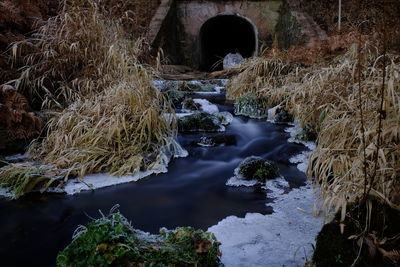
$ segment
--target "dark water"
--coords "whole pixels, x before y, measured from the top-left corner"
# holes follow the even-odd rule
[[[174,228],[178,226],[193,226],[204,230],[226,217],[232,215],[243,217],[249,212],[255,212],[266,214],[273,210],[265,204],[272,201],[261,187],[229,187],[224,184],[233,174],[233,170],[245,157],[253,155],[265,157],[277,163],[281,173],[293,188],[304,184],[305,176],[294,165],[287,162],[290,157],[304,150],[303,146],[286,142],[289,135],[283,131],[286,126],[275,125],[264,121],[252,120],[236,116],[234,120],[227,128],[226,134],[234,134],[237,139],[237,145],[206,148],[193,145],[203,134],[179,135],[179,141],[189,152],[189,157],[174,160],[169,167],[169,173],[151,176],[137,182],[84,192],[73,196],[54,194],[31,194],[14,201],[0,200],[0,266],[53,266],[57,253],[70,243],[73,232],[79,224],[85,224],[91,220],[89,216],[96,218],[100,216],[98,210],[107,213],[112,206],[120,203],[120,210],[132,223],[134,227],[148,232],[157,233],[160,227]],[[212,100],[217,103],[221,111],[233,109],[230,105],[225,104],[222,96],[214,96]]]

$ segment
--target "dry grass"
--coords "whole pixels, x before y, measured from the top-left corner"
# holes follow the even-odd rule
[[[16,83],[17,88],[32,99],[38,98],[42,100],[43,107],[54,108],[62,108],[72,103],[81,96],[98,93],[108,87],[129,75],[132,70],[139,68],[137,57],[142,48],[142,41],[128,41],[125,37],[125,33],[121,26],[120,21],[108,19],[101,12],[101,8],[92,0],[75,0],[71,1],[64,1],[63,11],[58,15],[49,19],[45,25],[41,27],[32,39],[15,43],[12,49],[14,58],[18,58],[20,46],[34,46],[38,52],[29,55],[26,59],[26,65],[20,79]]]
[[[303,126],[309,123],[315,124],[319,133],[316,150],[311,156],[308,175],[321,185],[321,196],[324,202],[324,207],[341,209],[344,217],[347,203],[363,200],[365,192],[375,196],[400,211],[399,181],[400,167],[400,68],[398,57],[388,55],[384,93],[383,111],[379,113],[383,78],[383,58],[376,49],[369,45],[359,48],[354,44],[347,53],[332,60],[328,66],[319,64],[309,68],[301,69],[292,68],[292,72],[285,78],[273,71],[261,72],[258,66],[269,65],[272,59],[284,67],[287,62],[277,61],[276,57],[256,59],[252,68],[248,68],[232,81],[228,89],[231,98],[236,98],[248,92],[256,93],[261,96],[272,99],[271,106],[280,102],[286,102],[286,109],[300,119]],[[383,119],[379,127],[379,115],[382,113]],[[364,115],[361,120],[361,109]]]
[[[17,84],[21,90],[28,90],[32,96],[42,98],[44,107],[50,108],[52,117],[47,126],[48,132],[43,142],[34,143],[29,150],[31,157],[43,164],[62,170],[68,169],[69,175],[78,175],[82,177],[88,173],[109,172],[115,175],[131,174],[148,168],[171,144],[176,133],[174,121],[166,121],[161,114],[173,111],[161,93],[150,85],[151,78],[146,70],[138,63],[137,56],[141,50],[141,41],[130,41],[125,38],[120,22],[105,18],[94,0],[71,0],[64,2],[63,12],[50,20],[41,28],[36,40],[29,41],[40,51],[27,58],[27,66]],[[0,184],[10,185],[9,174],[19,173],[32,183],[36,183],[36,176],[32,176],[29,166],[20,170],[11,165],[0,170]],[[17,193],[26,191],[18,184],[11,184]],[[13,54],[18,55],[18,46],[23,44],[16,44]],[[30,187],[28,182],[23,182],[24,188]]]
[[[251,94],[259,96],[268,96],[268,104],[272,106],[282,101],[283,97],[280,93],[282,91],[281,88],[285,83],[288,78],[287,76],[293,72],[296,73],[297,69],[297,65],[288,63],[283,60],[280,53],[273,53],[266,57],[262,57],[254,58],[243,63],[238,71],[241,73],[231,79],[228,85],[227,98],[232,100],[237,99],[246,95]],[[274,90],[274,94],[270,92]]]

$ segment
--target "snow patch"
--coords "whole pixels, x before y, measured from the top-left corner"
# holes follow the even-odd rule
[[[221,247],[222,255],[221,259],[223,264],[230,267],[241,266],[303,266],[306,260],[312,258],[312,246],[315,242],[315,238],[323,224],[324,217],[314,217],[312,213],[312,206],[317,196],[313,192],[313,190],[309,184],[307,186],[295,189],[287,194],[280,195],[272,205],[274,209],[275,213],[268,215],[264,215],[256,213],[250,213],[246,214],[245,218],[239,218],[235,216],[230,216],[222,220],[216,225],[209,228],[208,231],[214,233],[218,241],[222,243]]]

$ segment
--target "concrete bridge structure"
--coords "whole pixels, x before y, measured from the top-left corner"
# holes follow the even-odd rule
[[[327,37],[324,33],[310,17],[303,13],[292,3],[280,0],[237,1],[197,0],[163,0],[151,23],[148,39],[155,49],[161,48],[172,64],[183,64],[207,71],[220,69],[222,60],[226,54],[239,52],[245,58],[257,55],[264,48],[270,47],[274,44],[284,49],[293,44],[305,44],[313,38],[322,38]]]

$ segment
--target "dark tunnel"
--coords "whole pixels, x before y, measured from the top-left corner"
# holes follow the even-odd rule
[[[200,30],[200,66],[202,70],[208,71],[221,70],[223,66],[222,62],[224,57],[229,53],[235,53],[239,52],[244,58],[250,57],[255,53],[257,40],[255,29],[251,23],[245,19],[236,15],[219,15],[210,19],[203,24]]]

